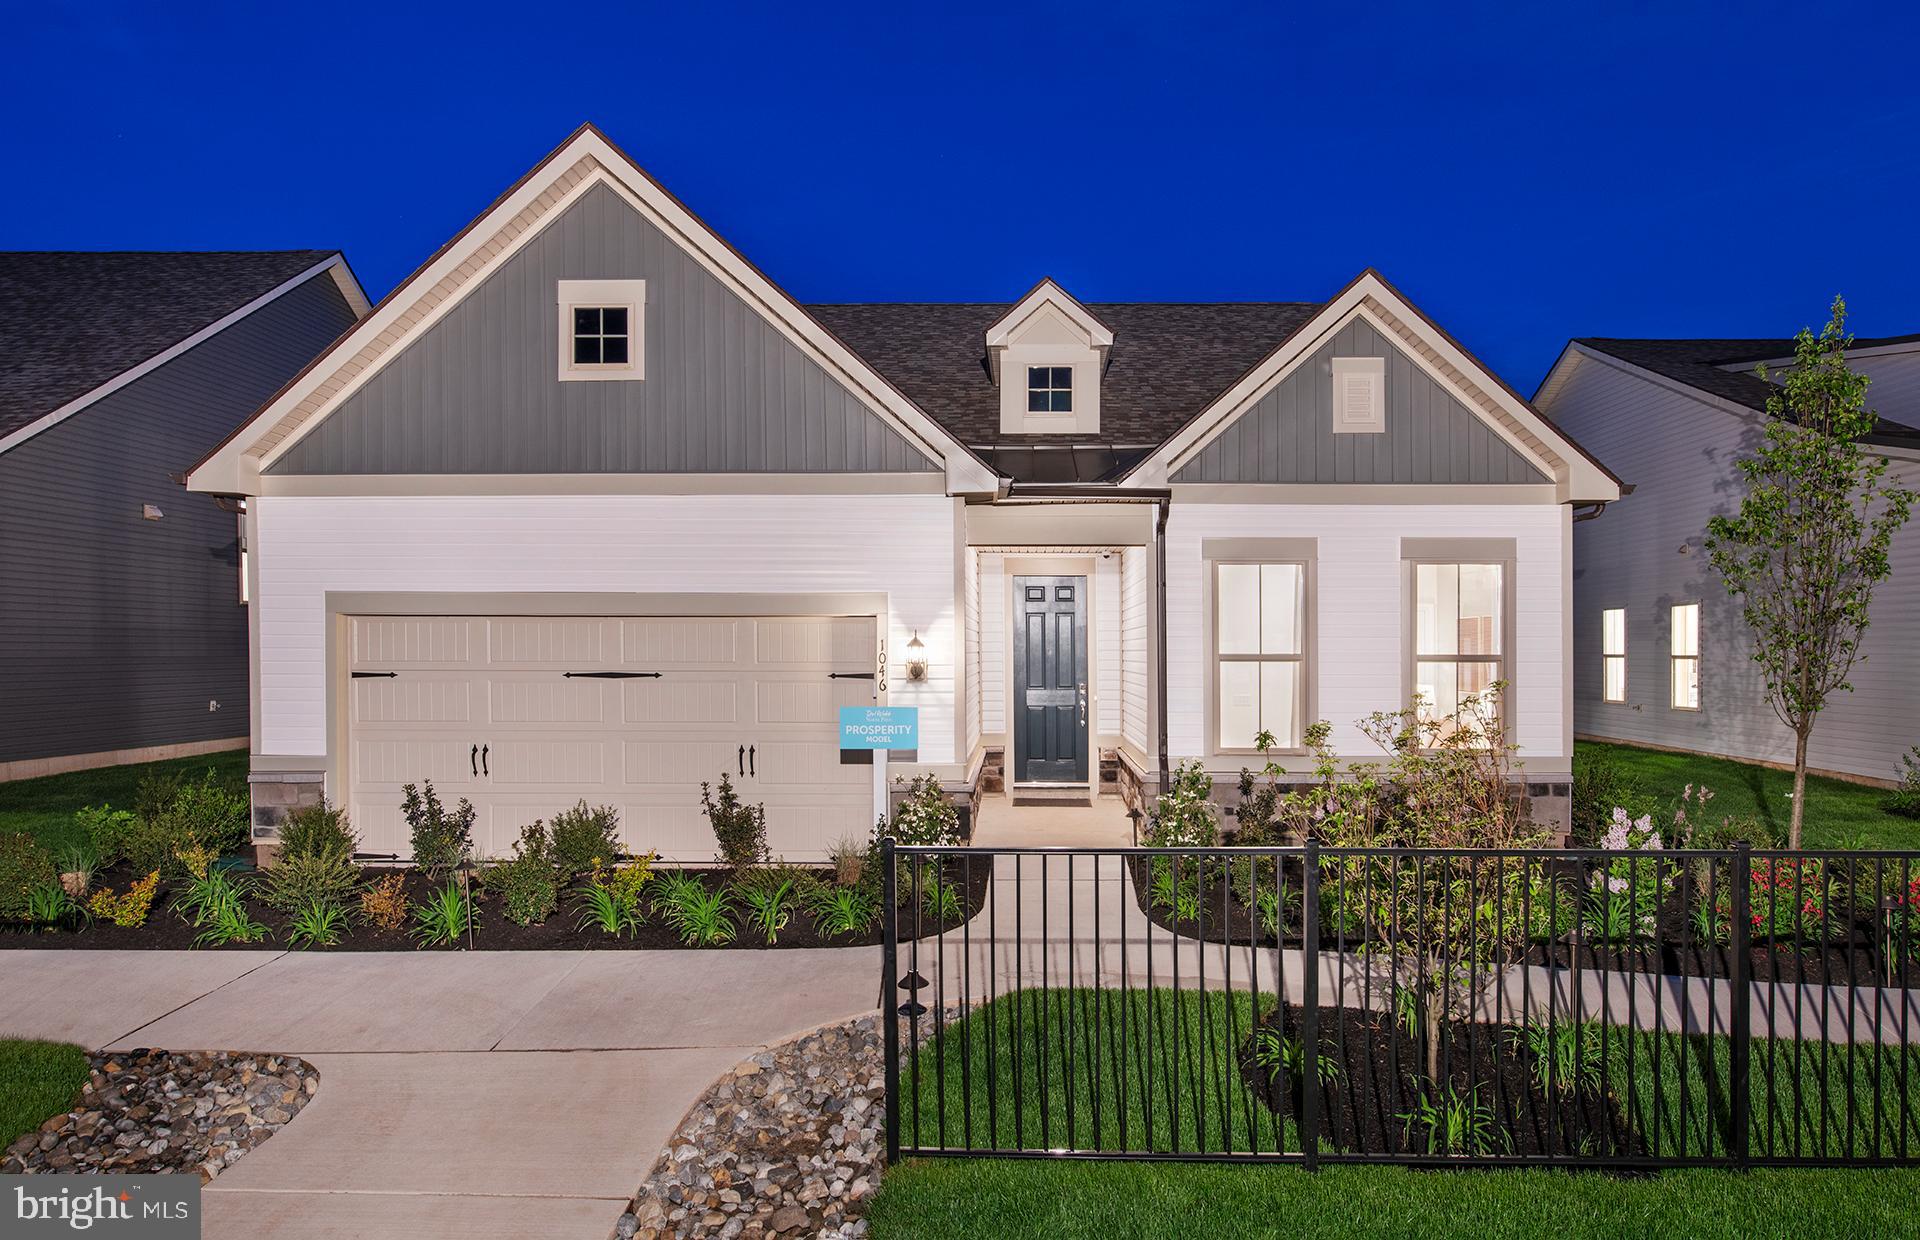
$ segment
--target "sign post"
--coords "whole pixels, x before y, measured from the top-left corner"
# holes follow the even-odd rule
[[[917,759],[918,737],[918,707],[854,706],[840,708],[840,748],[842,764],[872,763],[874,775],[874,795],[876,818],[885,818],[887,814],[888,783],[887,770],[889,754],[899,752],[904,760]]]

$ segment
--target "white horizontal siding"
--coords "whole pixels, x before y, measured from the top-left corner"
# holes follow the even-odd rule
[[[1131,547],[1122,552],[1121,610],[1122,716],[1121,736],[1143,753],[1152,751],[1151,737],[1149,674],[1150,662],[1149,645],[1151,594],[1148,570],[1149,556],[1145,548]]]
[[[1116,735],[1121,730],[1124,713],[1121,574],[1121,565],[1117,555],[1105,554],[1096,560],[1092,589],[1095,671],[1096,737]]]
[[[1700,547],[1709,516],[1733,509],[1740,493],[1733,462],[1754,444],[1761,423],[1590,358],[1579,363],[1546,412],[1636,489],[1593,521],[1575,526],[1575,727],[1580,734],[1774,762],[1792,761],[1792,737],[1767,704],[1763,677],[1750,658],[1750,634]],[[1837,697],[1814,728],[1810,761],[1817,768],[1891,779],[1901,753],[1920,738],[1920,661],[1912,653],[1920,642],[1920,524],[1910,523],[1895,539],[1892,576],[1876,592],[1852,692]],[[1669,708],[1669,623],[1672,604],[1701,602],[1701,710],[1677,711]],[[1624,704],[1601,701],[1600,611],[1611,607],[1627,611],[1628,687]],[[1877,403],[1891,391],[1877,380],[1869,395]]]
[[[953,559],[955,509],[951,500],[932,496],[731,495],[707,496],[264,497],[256,500],[258,519],[261,752],[305,756],[326,754],[325,596],[328,591],[497,593],[506,592],[766,593],[886,592],[891,704],[921,707],[921,762],[956,762],[955,658],[961,647]],[[929,678],[915,685],[899,674],[902,652],[917,629],[929,653]]]
[[[1332,743],[1341,755],[1377,757],[1380,751],[1358,729],[1358,721],[1375,711],[1404,707],[1410,692],[1404,684],[1402,537],[1512,538],[1516,543],[1510,700],[1513,735],[1521,759],[1549,771],[1568,762],[1564,679],[1563,526],[1568,514],[1560,505],[1240,505],[1175,502],[1168,525],[1168,720],[1170,753],[1177,758],[1204,754],[1206,683],[1202,543],[1206,538],[1277,537],[1317,539],[1317,661],[1314,669],[1317,717],[1333,724]]]

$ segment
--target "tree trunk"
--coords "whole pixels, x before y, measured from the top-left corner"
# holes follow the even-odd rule
[[[1804,804],[1807,771],[1808,731],[1797,729],[1792,802],[1790,818],[1789,849],[1798,850],[1802,847]]]

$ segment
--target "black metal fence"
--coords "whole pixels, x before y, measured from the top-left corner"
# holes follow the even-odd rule
[[[887,1023],[887,1134],[890,1156],[1078,1157],[1590,1166],[1897,1165],[1920,1160],[1920,853],[1699,851],[1336,849],[957,849],[889,846],[882,1001],[901,1018]],[[992,874],[986,906],[970,920],[935,933],[937,901],[988,865]]]

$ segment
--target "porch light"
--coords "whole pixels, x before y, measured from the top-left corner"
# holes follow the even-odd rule
[[[925,646],[914,630],[907,647],[905,666],[907,678],[910,682],[919,682],[927,679],[928,665]]]

